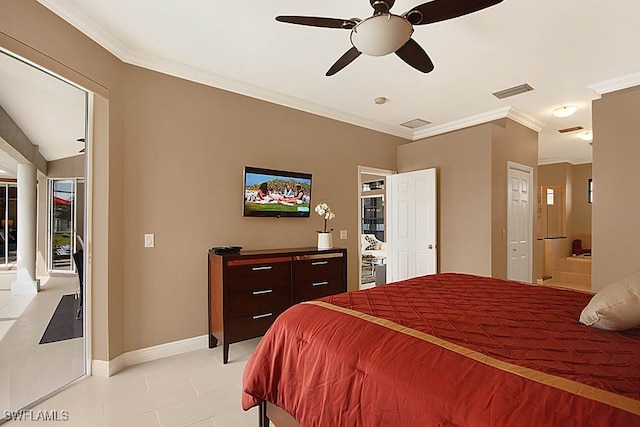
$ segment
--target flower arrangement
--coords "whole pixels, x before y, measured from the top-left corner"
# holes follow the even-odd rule
[[[326,203],[322,202],[315,207],[315,212],[322,216],[324,220],[324,231],[317,231],[319,232],[323,232],[325,233],[333,231],[333,229],[329,229],[329,231],[327,231],[327,221],[332,219],[335,218],[335,214],[332,212],[330,208]]]

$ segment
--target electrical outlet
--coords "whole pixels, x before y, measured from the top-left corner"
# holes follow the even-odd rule
[[[340,230],[340,239],[345,240],[343,239],[347,239],[347,230]]]
[[[144,242],[145,248],[150,248],[154,247],[154,234],[145,234],[144,237]]]

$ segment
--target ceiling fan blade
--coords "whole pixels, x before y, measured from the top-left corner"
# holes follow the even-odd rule
[[[409,39],[404,45],[395,52],[398,57],[399,57],[409,65],[418,70],[424,73],[429,73],[434,69],[434,65],[428,55],[414,39]]]
[[[350,49],[338,59],[326,73],[326,76],[331,76],[335,74],[341,70],[362,54],[354,47],[353,47]]]
[[[415,7],[405,14],[407,18],[413,25],[420,25],[433,23],[458,17],[481,10],[502,2],[504,0],[434,0]]]
[[[328,18],[322,17],[294,16],[277,16],[275,19],[280,22],[309,26],[329,28],[346,29],[352,29],[358,23],[349,19]]]

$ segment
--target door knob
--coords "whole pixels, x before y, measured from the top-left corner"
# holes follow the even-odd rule
[[[428,247],[428,249],[433,249],[433,244],[429,244]]]

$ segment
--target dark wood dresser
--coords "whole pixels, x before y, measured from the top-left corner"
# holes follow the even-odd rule
[[[244,251],[238,253],[218,255],[209,250],[208,259],[209,301],[209,347],[213,348],[221,341],[223,348],[223,363],[228,363],[229,344],[262,336],[278,315],[292,305],[304,301],[347,291],[347,249],[339,248],[320,250],[313,248],[298,248],[291,249]]]

